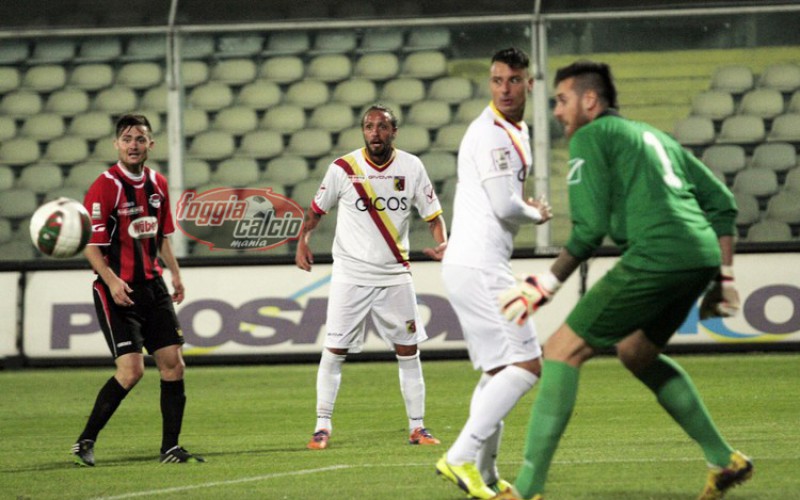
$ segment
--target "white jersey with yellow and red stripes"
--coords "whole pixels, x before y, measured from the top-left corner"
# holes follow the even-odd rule
[[[411,282],[408,237],[411,209],[415,207],[420,217],[426,221],[432,220],[443,212],[434,188],[420,159],[412,154],[396,149],[388,162],[382,166],[370,162],[363,147],[332,162],[310,207],[317,213],[323,215],[338,205],[335,236],[332,250],[333,262],[332,281],[372,286],[385,286]]]
[[[510,271],[510,259],[513,248],[513,239],[519,229],[518,222],[499,219],[492,209],[489,197],[482,184],[487,179],[499,176],[506,177],[514,193],[524,196],[524,183],[532,162],[528,125],[523,122],[510,122],[491,103],[470,125],[461,142],[458,155],[458,181],[454,203],[450,237],[443,263],[486,269],[498,268]]]

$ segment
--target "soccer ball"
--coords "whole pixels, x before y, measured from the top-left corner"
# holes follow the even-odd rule
[[[73,199],[61,197],[39,207],[32,216],[30,223],[30,231],[32,242],[43,254],[56,258],[67,258],[72,257],[81,252],[86,245],[91,235],[92,229],[89,213],[81,203]]]

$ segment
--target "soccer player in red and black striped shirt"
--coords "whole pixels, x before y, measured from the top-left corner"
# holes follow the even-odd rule
[[[90,417],[73,450],[76,464],[94,466],[94,444],[100,431],[110,419],[121,402],[144,375],[143,347],[154,357],[161,379],[162,444],[160,458],[163,463],[203,462],[203,458],[191,454],[178,444],[186,399],[183,379],[185,366],[181,349],[184,342],[173,304],[183,301],[184,291],[179,266],[167,236],[174,231],[166,179],[159,173],[144,166],[153,145],[150,122],[143,115],[124,115],[117,121],[114,146],[118,151],[118,162],[97,178],[87,192],[83,203],[91,215],[93,232],[84,254],[97,274],[93,289],[98,319],[116,365],[116,372],[100,390]],[[163,279],[159,256],[170,271],[174,292],[171,296]]]

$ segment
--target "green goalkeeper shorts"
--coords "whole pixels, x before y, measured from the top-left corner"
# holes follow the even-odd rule
[[[685,320],[691,309],[719,271],[718,267],[662,272],[657,272],[631,268],[621,260],[583,296],[567,318],[566,323],[590,345],[596,348],[609,348],[637,330],[642,329],[649,340],[659,346],[665,346],[673,334]]]

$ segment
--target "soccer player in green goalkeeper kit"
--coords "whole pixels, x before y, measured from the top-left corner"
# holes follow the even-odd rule
[[[558,70],[555,78],[556,98],[555,116],[564,126],[571,152],[567,182],[573,228],[567,243],[547,273],[524,279],[501,297],[501,307],[508,319],[522,322],[551,298],[565,279],[598,248],[607,235],[623,250],[616,265],[586,293],[545,345],[542,377],[528,426],[523,465],[514,485],[495,498],[542,498],[551,461],[575,405],[580,367],[600,349],[616,347],[617,356],[628,370],[655,394],[658,402],[702,450],[711,470],[700,500],[722,498],[726,490],[750,478],[754,470],[751,460],[728,444],[717,429],[688,374],[675,361],[660,353],[701,295],[708,289],[700,306],[700,318],[733,315],[740,305],[732,271],[736,208],[732,194],[709,169],[666,134],[646,124],[625,119],[617,113],[616,90],[608,65],[584,60]]]

